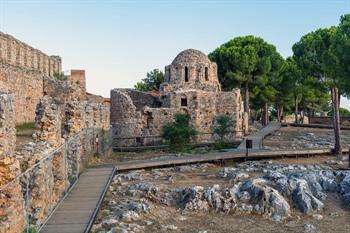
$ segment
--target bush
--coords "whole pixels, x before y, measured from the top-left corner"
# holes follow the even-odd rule
[[[220,138],[218,143],[223,144],[224,144],[224,137],[230,133],[231,132],[231,128],[233,125],[233,121],[231,117],[227,115],[219,115],[216,119],[216,123],[217,123],[214,129],[214,133],[218,135],[219,137]]]
[[[23,232],[24,233],[28,233],[26,232],[31,233],[38,233],[38,232],[35,228],[31,227],[29,227],[28,232],[26,228]]]
[[[186,150],[186,145],[187,145],[194,139],[197,134],[197,132],[191,124],[189,115],[180,113],[176,113],[174,119],[175,117],[175,121],[173,123],[169,123],[163,126],[162,131],[162,138],[166,140],[169,145],[171,150],[174,151],[182,151]]]

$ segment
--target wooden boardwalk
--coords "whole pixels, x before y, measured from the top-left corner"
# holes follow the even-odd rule
[[[138,160],[123,162],[119,162],[116,166],[116,171],[123,171],[139,169],[161,167],[199,163],[218,161],[229,160],[241,160],[246,158],[245,152],[241,150],[222,152],[203,154],[198,154],[182,156],[177,157],[175,156],[160,158],[153,159],[149,160]],[[294,157],[301,156],[324,155],[332,155],[332,149],[315,149],[313,150],[253,150],[249,152],[247,159],[261,159],[281,157]],[[344,150],[344,153],[347,153],[347,150]]]
[[[61,204],[54,212],[48,221],[41,230],[42,233],[80,233],[89,232],[96,214],[115,171],[113,165],[108,167],[90,168],[81,174],[75,186]]]
[[[238,149],[243,150],[246,148],[246,139],[249,139],[253,141],[253,149],[257,149],[259,150],[263,149],[263,143],[262,143],[264,138],[279,129],[280,129],[281,125],[279,122],[277,122],[273,121],[275,122],[270,122],[267,126],[260,130],[251,134],[245,138],[239,146]]]

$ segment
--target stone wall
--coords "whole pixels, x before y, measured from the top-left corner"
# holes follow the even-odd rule
[[[49,56],[38,50],[20,41],[9,35],[0,32],[0,90],[15,94],[16,123],[34,122],[35,114],[35,109],[39,99],[44,95],[43,88],[43,81],[44,77],[52,77],[54,73],[61,72],[61,58],[57,56]]]
[[[309,124],[316,124],[327,125],[332,126],[333,124],[333,117],[316,117],[312,116],[310,117],[309,118]],[[350,128],[350,117],[340,117],[341,127],[345,127]]]
[[[6,64],[23,68],[23,69],[32,70],[42,73],[45,76],[51,76],[55,73],[61,72],[61,58],[57,56],[49,56],[39,50],[32,47],[22,42],[10,35],[0,32],[0,61]]]
[[[164,102],[167,102],[166,107],[152,107],[152,101],[145,100],[155,98],[147,93],[139,94],[139,91],[134,91],[130,89],[115,89],[111,91],[111,121],[115,138],[115,146],[122,147],[159,144],[162,141],[160,137],[163,125],[173,121],[175,112],[180,112],[188,114],[191,118],[191,122],[199,133],[197,137],[197,142],[203,143],[208,142],[214,142],[217,138],[213,133],[217,117],[223,114],[228,115],[233,118],[234,126],[228,138],[228,142],[243,137],[243,113],[242,100],[239,89],[235,89],[231,92],[212,92],[197,90],[174,91],[162,96]],[[135,100],[135,96],[139,96],[143,98]],[[186,106],[182,103],[185,98]],[[149,98],[144,98],[147,94]],[[139,107],[135,107],[138,103]]]
[[[75,100],[65,101],[61,99],[48,96],[44,96],[40,100],[36,110],[36,129],[33,135],[34,143],[29,143],[16,153],[22,172],[26,171],[29,175],[28,193],[29,207],[27,211],[29,215],[29,225],[38,229],[69,188],[75,181],[82,170],[88,165],[90,157],[95,155],[104,153],[109,147],[109,125],[107,125],[105,116],[109,116],[109,106],[104,105],[102,97],[94,97],[95,100],[102,100],[102,102],[92,102]],[[20,183],[25,187],[27,180],[24,176]],[[26,198],[22,195],[22,201]],[[21,231],[13,231],[20,233]]]
[[[24,201],[22,197],[22,192],[19,179],[15,179],[20,173],[20,165],[15,156],[15,148],[16,138],[15,123],[14,100],[13,95],[2,93],[0,93],[0,188],[0,233],[15,232],[13,233],[21,232],[25,225],[24,208]],[[12,182],[5,187],[1,187],[10,182]]]
[[[0,62],[0,90],[13,93],[15,97],[16,121],[17,123],[30,122],[34,122],[35,114],[35,109],[37,104],[39,100],[43,95],[43,77],[41,73],[35,71],[24,69],[18,67],[5,64]]]

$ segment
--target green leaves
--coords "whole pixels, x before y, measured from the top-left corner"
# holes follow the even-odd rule
[[[272,73],[279,69],[283,60],[283,58],[279,55],[274,46],[267,43],[262,38],[251,36],[244,37],[237,37],[222,45],[213,52],[209,54],[209,58],[218,64],[218,72],[219,78],[224,87],[222,88],[229,90],[238,85],[242,85],[246,83],[252,84],[258,77]],[[227,81],[229,78],[230,82]]]
[[[214,129],[214,133],[218,135],[220,138],[221,142],[225,141],[224,140],[224,137],[231,132],[232,128],[231,128],[233,125],[233,121],[231,117],[227,115],[219,115],[216,119],[216,125]]]
[[[154,69],[146,74],[147,77],[143,79],[142,80],[142,81],[137,83],[134,87],[137,90],[142,91],[146,91],[159,90],[160,85],[163,81],[164,83],[164,73],[158,69]]]
[[[185,150],[185,146],[191,142],[191,140],[193,140],[197,134],[197,132],[194,127],[190,124],[190,116],[186,114],[179,113],[175,113],[175,121],[172,123],[167,124],[163,126],[162,131],[162,138],[163,138],[169,143],[170,147],[171,150],[176,151],[181,151]]]

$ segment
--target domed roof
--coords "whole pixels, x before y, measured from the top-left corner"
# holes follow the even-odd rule
[[[172,64],[189,63],[210,63],[210,61],[207,55],[202,52],[198,50],[192,49],[188,49],[179,53],[175,58],[172,63]]]

